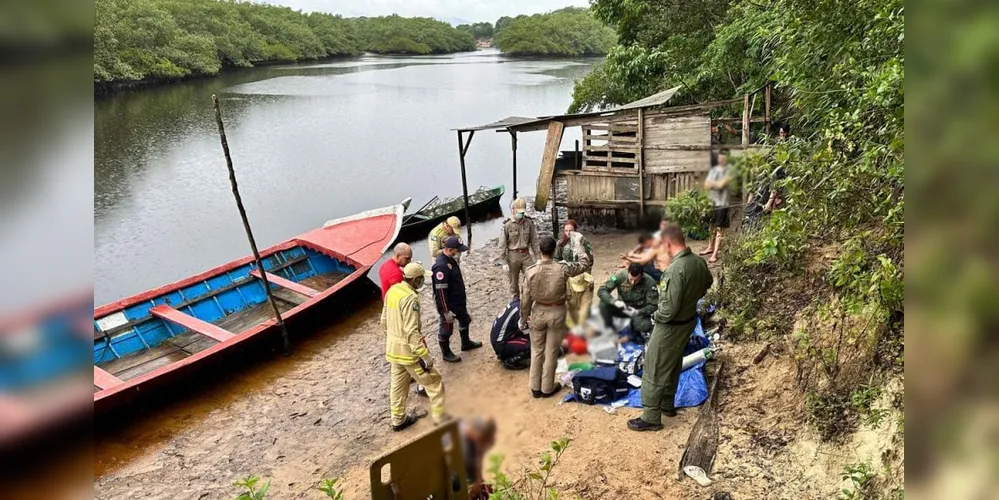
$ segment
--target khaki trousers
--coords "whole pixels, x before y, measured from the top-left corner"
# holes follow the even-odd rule
[[[530,381],[530,387],[532,391],[552,392],[554,388],[554,381],[558,355],[561,344],[566,331],[566,309],[562,306],[546,306],[535,303],[531,316],[530,336],[532,345],[531,350]]]
[[[399,425],[405,421],[407,402],[410,390],[410,382],[411,378],[424,387],[430,399],[431,407],[431,416],[435,422],[439,422],[444,413],[444,390],[441,376],[435,367],[426,372],[420,364],[407,365],[390,363],[390,412],[392,425]]]
[[[520,280],[522,272],[525,268],[530,266],[534,262],[529,252],[509,250],[507,256],[507,263],[509,268],[508,277],[510,284],[510,291],[512,296],[519,299],[520,295],[520,288],[521,284]]]
[[[590,308],[593,301],[594,293],[593,277],[588,273],[584,273],[567,279],[567,324],[570,328],[583,323],[588,317]],[[573,286],[574,283],[586,283],[587,287],[583,292],[577,292]]]

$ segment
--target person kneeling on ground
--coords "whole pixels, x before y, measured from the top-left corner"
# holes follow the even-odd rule
[[[645,273],[642,264],[631,263],[626,271],[621,271],[613,275],[599,288],[598,295],[600,300],[599,309],[607,327],[612,326],[614,317],[630,317],[631,329],[633,333],[645,334],[651,332],[653,326],[651,318],[657,308],[659,298],[656,283],[652,278]],[[611,294],[617,290],[617,299]]]
[[[469,500],[487,500],[492,492],[491,486],[485,483],[483,473],[485,456],[494,445],[496,426],[495,421],[491,418],[476,417],[470,420],[464,420],[460,422],[460,429],[467,479],[469,487]]]
[[[511,370],[527,369],[530,365],[530,340],[528,335],[518,328],[520,317],[520,299],[514,299],[507,305],[505,309],[494,321],[491,333],[491,344],[498,358],[503,364],[504,368]]]
[[[392,285],[387,292],[379,324],[386,333],[386,358],[390,365],[390,410],[392,431],[400,431],[412,425],[425,414],[406,413],[409,383],[411,378],[424,387],[430,398],[432,419],[439,424],[449,419],[444,410],[444,389],[441,375],[435,368],[421,330],[420,300],[417,291],[423,287],[428,274],[420,263],[411,262],[403,268],[403,282]]]

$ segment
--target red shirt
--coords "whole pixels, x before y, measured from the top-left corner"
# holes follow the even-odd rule
[[[384,301],[385,296],[392,285],[399,283],[403,281],[403,275],[402,270],[398,264],[393,260],[389,259],[380,267],[379,272],[380,283],[382,298]]]

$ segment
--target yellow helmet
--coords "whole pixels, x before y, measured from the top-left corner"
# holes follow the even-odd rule
[[[451,227],[454,231],[456,231],[460,228],[461,224],[461,222],[459,218],[455,216],[450,216],[446,221],[447,225]]]

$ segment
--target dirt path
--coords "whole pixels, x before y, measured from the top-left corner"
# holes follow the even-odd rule
[[[376,300],[354,313],[351,318],[298,343],[294,356],[265,362],[256,370],[231,376],[207,392],[150,415],[140,415],[137,423],[95,444],[95,498],[233,498],[232,482],[253,473],[272,480],[270,498],[319,498],[312,489],[321,478],[343,477],[348,499],[369,498],[367,466],[373,458],[432,426],[426,418],[412,431],[393,433],[388,430],[388,376],[383,354],[383,335],[376,324],[381,303]],[[721,386],[721,441],[715,472],[717,484],[701,489],[688,480],[677,483],[675,470],[697,411],[686,410],[667,422],[664,432],[639,434],[628,431],[625,422],[639,411],[625,408],[609,415],[598,407],[531,399],[525,371],[503,371],[487,344],[489,327],[508,299],[506,280],[492,249],[482,248],[462,261],[469,293],[472,337],[486,342],[484,349],[464,354],[460,364],[438,363],[446,383],[449,411],[456,416],[491,415],[498,419],[498,444],[493,451],[506,457],[505,467],[512,472],[533,461],[550,441],[567,436],[574,439],[553,477],[562,488],[585,498],[707,498],[714,491],[731,491],[734,498],[798,498],[829,497],[837,488],[827,477],[804,474],[809,457],[784,449],[793,437],[800,399],[793,385],[793,360],[773,355],[759,366],[750,361],[760,346],[753,344],[730,346],[726,352],[728,377]],[[634,234],[604,234],[591,237],[597,259],[594,274],[599,284],[614,270],[612,257],[632,246]],[[425,312],[424,330],[430,340],[436,332],[436,318]],[[424,311],[434,311],[429,294],[424,293]],[[409,403],[426,407],[426,401],[413,397]]]

